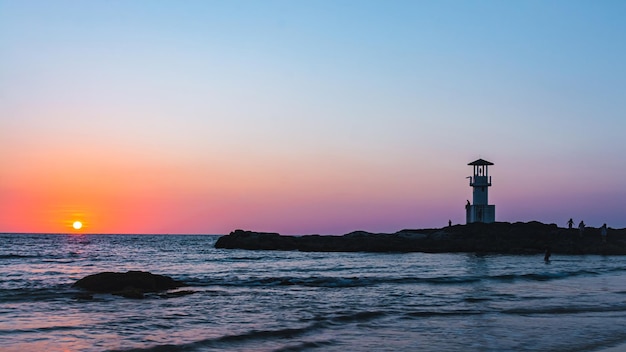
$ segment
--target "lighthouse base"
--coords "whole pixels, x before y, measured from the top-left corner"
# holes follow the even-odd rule
[[[491,223],[495,222],[495,205],[470,205],[466,207],[466,223],[477,223],[475,222],[484,223]]]

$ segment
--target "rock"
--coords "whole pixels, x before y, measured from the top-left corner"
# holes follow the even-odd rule
[[[128,298],[144,298],[144,293],[151,292],[159,292],[184,286],[184,283],[173,279],[167,276],[154,274],[148,272],[136,271],[129,271],[125,273],[111,272],[104,272],[87,276],[77,281],[73,286],[97,293],[110,293],[122,296]]]
[[[400,233],[397,235],[401,238],[411,239],[418,240],[426,239],[428,236],[427,234],[415,233]]]
[[[138,299],[142,299],[146,296],[144,296],[144,292],[138,289],[134,288],[130,288],[120,291],[116,292],[112,292],[113,295],[116,295],[121,296],[125,298]]]
[[[292,236],[283,236],[279,234],[237,230],[219,238],[215,245],[216,248],[262,250],[290,250],[328,252],[428,252],[432,253],[453,252],[468,252],[514,254],[536,254],[543,253],[547,247],[551,248],[553,254],[583,254],[626,255],[626,229],[609,229],[607,236],[607,243],[602,243],[598,228],[586,228],[584,235],[580,237],[577,229],[560,228],[555,224],[545,224],[535,221],[525,223],[521,222],[512,223],[504,222],[467,224],[435,229],[404,230],[391,234],[376,234],[358,230],[342,236],[322,236],[318,235]]]
[[[215,248],[223,248],[232,249],[236,248],[247,249],[284,250],[291,250],[298,249],[290,243],[293,237],[285,236],[281,236],[277,233],[255,232],[251,231],[235,230],[226,237],[226,236],[219,239],[220,245]]]
[[[79,300],[93,300],[93,295],[89,293],[79,293],[74,296],[74,299]]]

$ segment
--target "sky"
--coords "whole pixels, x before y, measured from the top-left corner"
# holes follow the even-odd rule
[[[496,204],[496,221],[539,221],[564,226],[570,217],[594,227],[626,228],[626,1],[529,0],[525,1],[374,1],[354,0],[216,1],[98,0],[88,1],[0,0],[0,232],[73,232],[72,223],[81,220],[83,233],[189,233],[222,234],[238,229],[298,234],[341,234],[356,230],[385,232],[465,223],[465,202],[473,195],[467,179],[473,168],[466,164],[480,158],[493,162],[489,204]]]

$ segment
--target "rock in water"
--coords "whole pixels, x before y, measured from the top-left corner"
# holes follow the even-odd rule
[[[111,272],[104,272],[87,276],[77,281],[74,286],[93,292],[118,294],[130,298],[143,298],[143,293],[152,292],[157,292],[184,286],[184,283],[173,279],[167,276],[138,271],[129,271],[125,273]]]

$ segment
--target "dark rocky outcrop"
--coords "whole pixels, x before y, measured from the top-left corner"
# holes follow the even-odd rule
[[[577,229],[560,228],[554,224],[545,224],[538,222],[517,223],[497,222],[489,224],[478,223],[452,226],[439,229],[404,230],[391,234],[379,234],[359,231],[340,236],[307,235],[303,236],[283,236],[276,233],[270,233],[236,230],[225,236],[220,237],[215,245],[216,248],[262,250],[291,250],[325,252],[428,252],[432,253],[453,252],[469,252],[515,254],[531,254],[542,253],[549,247],[552,253],[567,254],[591,254],[626,255],[626,229],[609,229],[606,243],[602,242],[599,228],[587,228],[581,237]]]
[[[77,281],[73,286],[97,293],[109,293],[118,295],[129,298],[143,298],[145,293],[152,292],[159,292],[184,286],[184,283],[173,279],[167,276],[154,274],[148,272],[136,271],[129,271],[125,273],[113,272],[104,272],[87,276]]]

